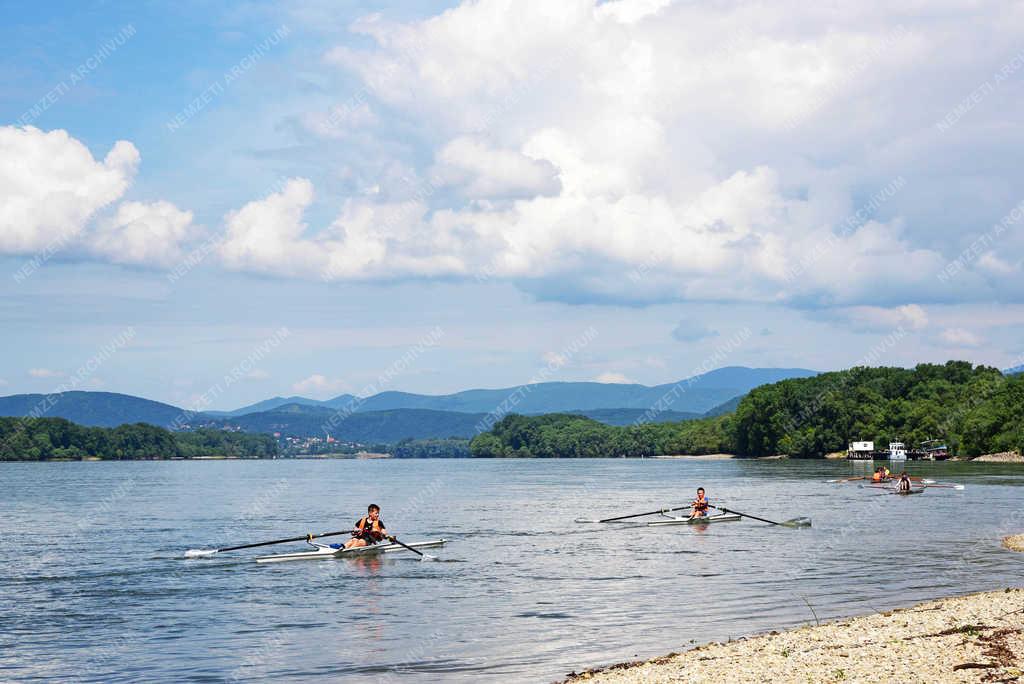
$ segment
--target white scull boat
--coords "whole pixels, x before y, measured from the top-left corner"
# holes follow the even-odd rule
[[[334,558],[350,558],[376,555],[406,550],[401,544],[389,543],[348,549],[338,548],[330,545],[313,542],[308,542],[317,549],[313,551],[279,554],[257,557],[256,562],[265,563],[301,560],[310,560]],[[418,549],[439,547],[445,544],[448,540],[442,539],[410,543],[405,545],[413,549]]]
[[[693,525],[701,525],[711,523],[735,521],[741,520],[742,516],[734,514],[720,514],[709,516],[691,518],[687,517],[679,517],[663,514],[668,519],[645,523],[649,526]]]

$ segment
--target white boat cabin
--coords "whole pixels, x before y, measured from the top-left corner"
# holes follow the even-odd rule
[[[907,460],[907,454],[904,443],[900,442],[890,442],[889,447],[889,456],[890,460]]]
[[[870,460],[874,451],[874,441],[857,441],[849,444],[847,455],[849,459],[866,460]]]

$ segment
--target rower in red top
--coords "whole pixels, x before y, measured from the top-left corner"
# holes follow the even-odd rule
[[[706,496],[704,488],[702,487],[697,489],[697,494],[696,498],[692,503],[692,511],[691,518],[708,516],[708,512],[710,505],[709,501]]]
[[[394,537],[388,535],[385,525],[380,518],[380,506],[371,503],[368,507],[366,516],[357,521],[352,532],[352,538],[343,547],[347,549],[370,546],[386,539],[393,541]]]

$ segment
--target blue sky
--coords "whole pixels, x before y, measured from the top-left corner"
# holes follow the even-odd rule
[[[865,3],[826,15],[795,2],[764,6],[660,0],[429,3],[312,1],[302,2],[1,3],[0,62],[0,301],[6,352],[0,359],[0,393],[47,392],[62,387],[126,392],[182,405],[227,409],[280,393],[326,397],[371,386],[403,359],[386,388],[431,393],[519,384],[554,366],[553,379],[663,384],[715,365],[841,368],[867,360],[900,365],[957,358],[1004,367],[1020,363],[1024,207],[1021,172],[1024,57],[1019,4],[946,2],[910,9]],[[566,352],[591,327],[598,332],[582,349]]]

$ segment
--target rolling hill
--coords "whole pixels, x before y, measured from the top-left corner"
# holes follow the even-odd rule
[[[601,409],[636,409],[644,411],[664,401],[670,411],[701,414],[745,393],[758,386],[786,379],[816,376],[816,371],[796,368],[752,368],[733,366],[718,369],[673,383],[654,386],[589,382],[552,382],[493,389],[472,389],[446,395],[427,395],[395,391],[386,391],[362,399],[357,408],[359,412],[401,409],[424,409],[473,413],[487,413],[495,410],[515,394],[517,401],[514,407],[517,412],[527,414],[582,411]],[[305,405],[343,408],[355,399],[352,395],[345,394],[325,401],[297,397],[285,398],[279,397],[229,412],[233,416],[251,412],[271,410],[286,404],[300,403]]]
[[[100,427],[115,427],[120,425],[140,422],[164,427],[168,427],[186,413],[183,409],[170,405],[129,395],[104,392],[80,391],[70,391],[51,395],[35,394],[25,394],[0,397],[0,416],[24,417],[23,416],[64,418],[81,425]]]
[[[352,413],[347,415],[327,407],[289,404],[269,411],[213,420],[204,425],[208,427],[239,427],[248,432],[280,433],[300,437],[324,436],[328,434],[338,440],[365,443],[394,443],[406,438],[419,439],[430,439],[454,437],[472,438],[477,432],[476,425],[484,418],[484,414],[416,409],[403,409]]]

